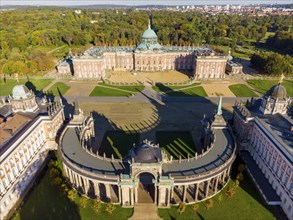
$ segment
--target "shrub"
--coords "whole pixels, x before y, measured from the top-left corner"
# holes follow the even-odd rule
[[[180,202],[178,207],[177,210],[180,215],[183,213],[184,213],[184,212],[186,208],[186,204],[181,202]]]
[[[240,182],[244,180],[244,176],[243,173],[238,173],[236,177],[236,179]]]
[[[245,165],[243,164],[239,164],[238,169],[238,170],[241,174],[245,169]]]
[[[208,200],[207,200],[205,204],[206,204],[206,206],[207,210],[212,207],[213,207],[214,202],[212,201],[214,200],[210,199]]]
[[[87,206],[88,199],[85,197],[81,196],[79,201],[80,205],[84,208]]]
[[[231,186],[229,186],[226,191],[227,198],[228,197],[232,197],[236,192],[235,188]]]
[[[77,192],[74,190],[72,189],[68,191],[68,195],[67,195],[70,200],[73,201],[74,201],[77,196]]]
[[[107,203],[106,208],[105,206],[105,211],[110,214],[112,214],[115,209],[116,209],[115,205],[111,203]]]
[[[199,205],[198,204],[194,204],[192,205],[191,206],[192,212],[195,213],[196,213],[197,209],[198,211]]]
[[[93,205],[92,203],[92,207],[95,212],[99,212],[99,210],[101,206],[101,201],[99,200],[94,200]]]

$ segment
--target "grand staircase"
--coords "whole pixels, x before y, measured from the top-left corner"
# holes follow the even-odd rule
[[[128,219],[130,220],[161,220],[157,213],[157,207],[155,204],[151,203],[137,203],[139,204],[135,204],[134,209],[133,215]]]

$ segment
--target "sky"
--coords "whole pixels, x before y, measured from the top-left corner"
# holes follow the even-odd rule
[[[127,5],[152,5],[150,4],[157,5],[207,5],[224,4],[222,5],[229,4],[273,4],[277,3],[280,4],[292,4],[292,0],[97,0],[93,1],[83,0],[42,0],[44,1],[38,0],[0,0],[0,5],[53,5],[57,6],[68,5],[83,5],[104,4]]]

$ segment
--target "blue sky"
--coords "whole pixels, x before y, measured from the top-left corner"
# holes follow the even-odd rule
[[[36,0],[17,0],[19,1],[13,0],[0,0],[1,5],[81,5],[104,4],[108,4],[139,5],[147,5],[151,4],[164,5],[193,5],[226,4],[272,4],[276,3],[281,4],[292,4],[292,0],[180,0],[141,0],[98,0],[94,1],[82,0],[42,0],[44,1]]]

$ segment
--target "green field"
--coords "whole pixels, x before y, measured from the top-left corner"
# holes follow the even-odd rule
[[[252,91],[247,86],[243,84],[233,84],[235,85],[230,85],[229,88],[234,94],[237,97],[257,97],[257,95]]]
[[[126,133],[122,131],[107,131],[104,136],[99,150],[99,155],[103,156],[104,151],[107,157],[111,157],[112,153],[113,154],[115,159],[116,158],[122,159],[128,152],[133,146],[133,143],[139,143],[140,134],[136,133]]]
[[[279,81],[277,80],[247,80],[247,82],[250,86],[254,87],[256,91],[263,95],[273,86],[277,84],[278,84]],[[293,97],[293,81],[288,80],[284,80],[282,84],[286,89],[287,91],[287,97]]]
[[[201,84],[197,83],[195,83],[190,85],[184,86],[168,86],[161,84],[157,84],[157,85],[152,87],[152,89],[158,92],[161,92],[168,96],[196,96],[207,97],[207,95],[205,91],[202,86],[198,86]],[[190,88],[191,87],[193,88]]]
[[[170,158],[172,154],[173,159],[179,159],[180,154],[182,159],[184,159],[188,158],[188,154],[190,157],[194,157],[196,151],[195,148],[190,132],[181,131],[172,132],[174,131],[159,131],[157,132],[156,133],[156,140],[160,145],[160,146],[167,154]]]
[[[169,209],[158,209],[159,216],[166,220],[178,219],[179,220],[203,219],[218,220],[233,220],[237,219],[241,220],[260,219],[258,220],[264,219],[268,220],[271,219],[275,219],[274,215],[270,212],[262,199],[258,193],[251,180],[245,175],[244,181],[240,183],[240,186],[236,188],[236,193],[233,197],[229,198],[225,195],[226,188],[216,196],[212,198],[214,206],[207,210],[204,202],[199,203],[199,207],[196,212],[192,212],[191,205],[186,206],[186,209],[184,213],[180,215],[177,211],[177,207],[172,207]],[[223,198],[219,205],[218,198],[221,193]],[[232,185],[233,181],[231,179],[228,185]]]
[[[56,96],[60,96],[61,93],[62,97],[70,88],[70,86],[66,85],[67,84],[60,82],[58,82],[56,83],[49,88],[46,92],[46,94]]]
[[[41,220],[57,219],[55,220],[64,219],[71,219],[75,220],[84,219],[105,219],[109,220],[116,219],[127,219],[132,215],[133,209],[129,208],[122,208],[121,206],[117,206],[113,214],[108,214],[105,210],[105,206],[103,203],[98,213],[93,210],[92,207],[93,199],[88,200],[87,204],[85,208],[81,207],[79,204],[80,197],[77,197],[73,202],[68,199],[64,192],[52,184],[52,180],[49,174],[49,170],[47,170],[41,180],[36,185],[33,190],[27,198],[23,206],[12,219],[15,220],[23,220],[27,219],[32,220],[36,220],[43,219]]]
[[[105,84],[99,84],[102,86],[96,86],[91,93],[90,96],[125,96],[129,97],[138,92],[141,92],[144,88],[145,87],[141,85],[135,86],[116,86]]]
[[[38,79],[32,78],[28,80],[26,79],[19,79],[18,83],[15,79],[7,79],[5,84],[4,79],[1,79],[0,88],[0,95],[2,96],[6,96],[12,93],[12,90],[15,85],[23,84],[27,86],[28,88],[33,90],[35,93],[36,94],[38,93],[52,82],[53,79]]]

